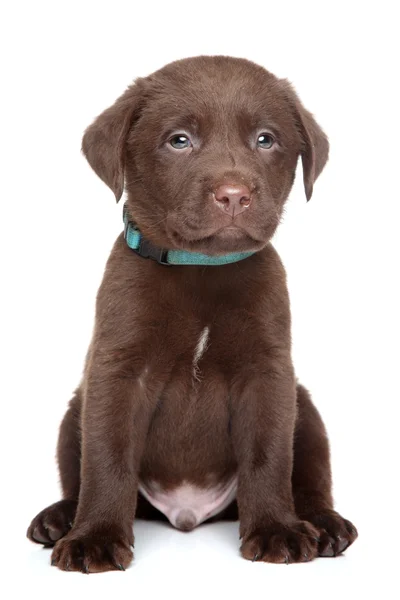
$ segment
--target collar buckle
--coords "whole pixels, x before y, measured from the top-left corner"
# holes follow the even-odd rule
[[[168,250],[163,249],[155,246],[150,242],[142,237],[141,237],[138,248],[133,250],[143,258],[149,258],[154,260],[160,264],[170,266],[170,263],[167,262],[167,256]]]
[[[150,258],[163,265],[171,266],[167,260],[168,250],[157,247],[147,240],[140,236],[138,248],[135,248],[130,245],[129,246],[133,252],[144,258]],[[126,203],[123,208],[124,234],[124,238],[127,242],[130,228],[135,227],[134,223],[132,223],[129,219]]]

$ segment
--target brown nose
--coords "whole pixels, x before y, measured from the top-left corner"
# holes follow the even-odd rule
[[[214,191],[216,205],[223,211],[229,214],[233,217],[236,216],[248,208],[251,202],[251,194],[249,188],[244,185],[235,185],[225,184],[220,186]]]

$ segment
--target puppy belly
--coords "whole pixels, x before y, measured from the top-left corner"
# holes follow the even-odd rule
[[[152,505],[163,513],[169,520],[174,527],[184,531],[189,531],[207,519],[219,513],[231,503],[236,498],[237,484],[237,477],[235,476],[220,486],[201,488],[189,483],[184,482],[172,490],[165,490],[156,482],[139,482],[139,489],[142,494]]]

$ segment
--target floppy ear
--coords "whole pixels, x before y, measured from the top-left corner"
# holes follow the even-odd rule
[[[329,151],[329,144],[327,136],[315,120],[312,114],[300,104],[299,113],[302,124],[303,132],[304,147],[301,154],[302,158],[304,184],[307,201],[309,201],[312,195],[314,183],[322,171],[328,159]]]
[[[311,199],[314,183],[322,171],[328,159],[329,151],[329,144],[327,136],[318,124],[311,113],[304,107],[294,90],[289,83],[289,99],[292,104],[299,129],[302,137],[303,145],[301,152],[304,184],[307,201]]]
[[[141,84],[137,82],[127,89],[116,101],[112,106],[99,115],[91,125],[85,131],[82,142],[82,150],[90,165],[96,173],[113,191],[118,202],[122,196],[124,185],[125,144],[128,133],[133,122],[139,115],[141,100]]]

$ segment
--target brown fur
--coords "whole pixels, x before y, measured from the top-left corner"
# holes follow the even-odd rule
[[[291,357],[290,313],[284,268],[270,241],[294,180],[298,156],[302,158],[307,199],[328,157],[328,140],[309,112],[305,110],[290,85],[251,62],[225,57],[200,57],[172,63],[146,78],[139,79],[85,131],[82,150],[95,171],[120,199],[125,183],[128,211],[146,238],[158,246],[214,254],[250,250],[257,252],[245,260],[222,266],[164,266],[136,255],[119,235],[111,254],[97,298],[95,328],[82,379],[59,430],[58,457],[64,500],[38,513],[27,532],[30,540],[54,546],[53,563],[61,568],[88,572],[127,567],[132,560],[133,517],[164,518],[138,491],[138,480],[155,480],[170,490],[185,480],[204,488],[210,480],[223,482],[238,473],[237,499],[216,518],[240,518],[241,552],[246,559],[276,562],[296,562],[340,554],[357,536],[356,528],[333,510],[328,441],[323,423],[306,390],[296,383]],[[241,183],[251,191],[251,206],[233,218],[241,233],[233,237],[221,229],[234,221],[216,206],[214,191],[220,185]],[[199,378],[193,378],[192,361],[199,335],[207,325],[210,329],[210,343],[199,363]],[[173,151],[167,141],[174,131],[190,135],[193,148]],[[254,145],[258,134],[266,129],[274,134],[277,143],[268,151]]]

